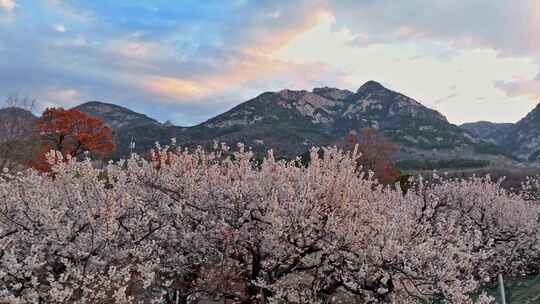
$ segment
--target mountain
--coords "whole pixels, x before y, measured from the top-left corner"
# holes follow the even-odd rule
[[[35,122],[37,121],[37,117],[33,115],[30,111],[21,108],[15,107],[9,107],[7,108],[0,109],[0,142],[5,142],[14,140],[21,137],[28,136],[34,129]]]
[[[336,100],[306,91],[283,90],[278,92],[267,92],[239,105],[224,113],[188,130],[189,134],[194,138],[223,141],[229,143],[242,142],[253,147],[256,151],[262,151],[271,148],[281,154],[291,155],[300,154],[307,150],[310,146],[333,143],[336,138],[332,132],[333,118],[337,110],[343,103],[339,94],[335,94]],[[349,96],[345,91],[344,95]]]
[[[539,104],[522,119],[515,124],[504,140],[503,144],[517,159],[524,161],[532,161],[536,162],[540,161],[540,104]]]
[[[135,141],[136,145],[135,152],[142,153],[146,152],[154,146],[156,141],[168,145],[173,137],[181,145],[211,145],[214,141],[225,142],[232,145],[242,142],[249,146],[257,153],[263,153],[268,149],[274,149],[278,155],[292,157],[303,153],[313,146],[332,145],[343,139],[349,131],[370,127],[374,128],[401,146],[399,158],[424,157],[428,154],[420,151],[428,151],[430,157],[447,150],[472,149],[478,141],[466,131],[451,123],[440,113],[424,106],[416,100],[386,88],[378,82],[368,81],[355,92],[328,87],[316,88],[311,91],[301,90],[283,90],[275,92],[266,92],[198,125],[191,127],[180,127],[159,123],[153,119],[125,108],[101,102],[89,102],[75,108],[103,120],[115,129],[115,140],[118,149],[117,156],[123,156],[129,151],[130,141]]]
[[[342,112],[337,123],[341,134],[360,127],[374,127],[394,141],[405,146],[423,149],[451,149],[473,144],[474,140],[465,132],[457,126],[451,123],[440,113],[424,106],[417,101],[404,95],[388,89],[376,82],[370,81],[360,87],[356,93],[347,98],[346,110]]]
[[[440,113],[424,106],[414,99],[388,89],[374,81],[368,81],[355,92],[333,88],[317,88],[310,92],[304,91],[283,90],[278,92],[266,92],[224,113],[190,129],[187,133],[197,132],[198,137],[234,143],[240,141],[263,150],[271,147],[286,155],[294,155],[306,150],[311,146],[333,144],[343,138],[348,132],[366,127],[373,127],[403,146],[416,149],[449,149],[473,145],[475,141],[467,132],[452,124]]]
[[[131,142],[136,142],[136,152],[143,153],[147,152],[155,146],[155,142],[163,142],[175,136],[175,134],[167,136],[168,125],[163,125],[156,120],[140,113],[135,112],[127,108],[120,106],[114,104],[96,101],[91,101],[75,107],[75,108],[86,114],[100,119],[113,130],[113,140],[117,147],[115,153],[114,158],[119,158],[129,154],[130,150]]]
[[[484,121],[464,124],[460,127],[467,131],[479,140],[491,143],[498,146],[505,154],[510,155],[518,160],[528,162],[540,162],[540,103],[521,120],[514,124],[510,123],[494,123]]]
[[[17,168],[30,159],[37,151],[38,147],[37,142],[34,137],[36,134],[34,128],[38,118],[29,111],[16,107],[0,108],[0,168],[9,168],[13,169]]]
[[[423,105],[418,101],[387,88],[375,81],[368,81],[355,91],[324,87],[311,90],[283,90],[275,92],[266,92],[198,125],[190,127],[179,127],[169,123],[161,124],[156,120],[145,115],[117,105],[95,101],[84,103],[74,108],[87,114],[101,119],[112,128],[117,149],[115,158],[123,157],[130,152],[130,142],[135,142],[135,152],[142,154],[154,147],[156,142],[166,146],[174,137],[177,143],[184,146],[211,145],[216,141],[225,142],[231,145],[241,142],[252,148],[257,154],[273,148],[278,156],[292,157],[302,154],[313,146],[333,145],[342,140],[349,132],[368,127],[374,128],[400,145],[400,150],[396,159],[438,159],[466,157],[478,158],[477,153],[500,154],[498,150],[491,147],[483,152],[478,149],[488,143],[495,145],[500,142],[499,134],[512,128],[505,125],[492,125],[486,122],[467,124],[461,128],[451,123],[440,113]]]
[[[95,101],[91,101],[75,107],[75,108],[86,114],[100,119],[113,129],[130,128],[151,125],[155,126],[161,124],[156,120],[151,118],[143,114],[138,113],[126,108],[113,104]]]
[[[506,140],[509,134],[514,128],[516,124],[510,123],[496,123],[485,121],[477,121],[479,122],[465,123],[459,126],[467,131],[476,138],[491,142],[498,145],[502,145]]]

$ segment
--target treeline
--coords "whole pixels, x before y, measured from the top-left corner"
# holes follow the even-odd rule
[[[462,169],[481,168],[485,168],[491,165],[490,161],[485,160],[471,159],[467,159],[460,158],[456,159],[432,160],[420,160],[414,159],[397,161],[394,165],[401,170],[426,170],[449,169]]]

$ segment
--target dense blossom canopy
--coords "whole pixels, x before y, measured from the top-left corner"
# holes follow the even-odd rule
[[[228,299],[230,303],[322,303],[344,296],[352,303],[415,303],[419,301],[449,303],[488,303],[491,299],[478,291],[501,273],[507,277],[538,271],[539,252],[538,233],[539,206],[533,196],[509,193],[487,178],[452,180],[437,179],[429,183],[419,180],[406,194],[393,187],[383,186],[366,176],[358,176],[355,166],[356,155],[333,148],[326,149],[323,158],[314,148],[309,167],[301,167],[295,162],[276,161],[270,151],[261,165],[250,162],[252,154],[241,146],[236,153],[225,148],[212,152],[164,148],[157,150],[149,161],[134,155],[128,160],[112,163],[99,170],[89,161],[68,157],[52,166],[54,177],[31,170],[14,175],[4,174],[0,183],[0,303],[190,303],[203,298]],[[48,154],[50,162],[64,156]]]

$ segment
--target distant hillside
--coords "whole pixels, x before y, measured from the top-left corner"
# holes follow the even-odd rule
[[[161,124],[156,120],[147,116],[113,104],[94,101],[83,104],[76,108],[90,115],[100,118],[114,129],[114,138],[117,148],[116,158],[128,154],[131,140],[135,142],[135,152],[145,153],[158,142],[164,145],[170,143],[171,138],[175,138],[177,143],[190,146],[211,144],[215,141],[226,142],[232,145],[242,141],[258,153],[272,148],[279,155],[291,157],[301,154],[313,146],[331,145],[343,139],[348,132],[366,127],[376,128],[381,133],[400,145],[400,150],[396,159],[422,159],[483,158],[477,152],[486,142],[472,131],[452,124],[440,113],[403,94],[393,91],[374,81],[369,81],[361,86],[356,92],[327,87],[314,89],[310,91],[283,90],[275,92],[266,92],[198,125],[191,127],[180,127],[169,124]],[[489,148],[486,153],[500,154],[498,149]]]
[[[38,118],[29,111],[20,108],[14,107],[9,107],[0,109],[0,143],[15,140],[22,137],[28,136],[34,130],[34,126]]]
[[[89,115],[100,119],[113,129],[113,133],[114,141],[117,147],[115,154],[115,158],[119,158],[128,155],[130,151],[130,142],[136,142],[136,152],[143,153],[148,151],[154,147],[156,141],[163,142],[166,137],[169,140],[176,135],[166,136],[168,127],[159,123],[158,121],[143,114],[135,112],[127,108],[109,103],[96,101],[92,101],[80,105],[75,108]]]
[[[499,145],[503,144],[508,135],[514,128],[515,124],[509,123],[494,123],[486,121],[478,121],[480,122],[466,123],[461,125],[460,127],[468,131],[470,134],[479,139],[482,139],[493,143]]]
[[[0,108],[0,168],[13,168],[17,167],[31,159],[38,147],[37,142],[34,137],[36,134],[34,128],[38,118],[29,111],[16,107]]]
[[[540,104],[539,104],[513,127],[504,140],[503,144],[514,156],[523,161],[532,161],[536,162],[540,161]]]
[[[538,105],[522,119],[514,124],[509,123],[501,124],[486,122],[467,123],[460,126],[478,139],[483,141],[490,142],[496,145],[507,154],[521,161],[528,162],[540,162],[540,105]]]
[[[114,142],[117,146],[116,158],[126,156],[130,150],[130,142],[135,142],[135,153],[145,153],[158,142],[163,145],[169,144],[174,137],[178,144],[186,146],[209,145],[215,141],[224,142],[233,145],[242,141],[258,154],[272,148],[277,155],[292,157],[303,153],[313,146],[332,145],[344,138],[348,132],[368,127],[374,128],[401,146],[395,160],[409,160],[413,159],[438,161],[449,159],[484,159],[513,162],[503,155],[526,160],[537,160],[540,154],[540,112],[538,108],[517,124],[499,124],[487,122],[466,123],[461,126],[452,124],[440,113],[423,105],[416,100],[389,89],[374,81],[368,81],[354,92],[330,87],[316,88],[311,91],[301,90],[283,90],[275,92],[266,92],[198,125],[190,127],[175,126],[169,123],[161,124],[155,119],[114,104],[95,101],[84,103],[74,108],[101,119],[114,130]],[[31,126],[36,118],[30,113],[21,112],[22,121]],[[23,111],[4,109],[4,117],[11,117],[8,111]],[[0,122],[4,121],[0,110]]]
[[[117,105],[95,101],[91,101],[80,105],[74,108],[84,113],[102,120],[113,129],[130,128],[149,125],[159,125],[158,121],[147,116]]]

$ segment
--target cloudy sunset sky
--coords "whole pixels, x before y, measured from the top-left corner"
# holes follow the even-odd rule
[[[310,90],[315,87],[327,86],[355,90],[368,80],[375,80],[441,112],[453,123],[482,120],[514,123],[540,102],[540,0],[497,1],[493,0],[355,0],[308,0],[302,1],[208,0],[150,1],[0,0],[0,97],[17,94],[36,98],[41,109],[50,106],[71,107],[90,100],[116,103],[164,121],[170,120],[179,125],[192,125],[203,121],[263,92],[287,88]]]

